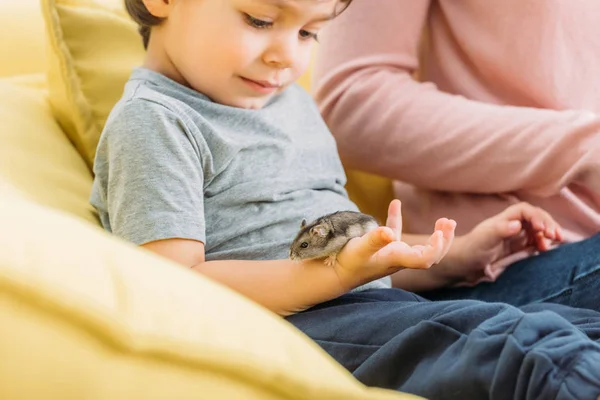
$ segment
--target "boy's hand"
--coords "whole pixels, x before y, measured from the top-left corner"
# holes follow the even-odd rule
[[[404,268],[426,269],[437,263],[446,255],[453,241],[456,222],[444,218],[436,221],[435,230],[426,245],[411,246],[401,241],[402,224],[401,211],[401,204],[399,200],[393,200],[389,205],[387,226],[378,228],[361,237],[350,240],[338,255],[334,268],[339,277],[342,284],[348,290],[368,282],[394,273]]]
[[[446,259],[445,265],[440,265],[439,271],[451,282],[475,283],[486,276],[486,271],[497,261],[516,253],[524,251],[533,254],[538,251],[545,251],[550,249],[553,242],[560,242],[564,240],[560,226],[546,211],[524,202],[510,206],[502,212],[482,222],[467,234],[455,240],[455,245]]]

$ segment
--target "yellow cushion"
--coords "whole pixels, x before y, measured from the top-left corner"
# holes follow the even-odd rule
[[[44,44],[44,25],[40,10],[39,0],[16,0],[8,1],[0,1],[0,49],[1,58],[0,67],[0,76],[9,76],[44,72],[45,59]]]
[[[257,400],[279,399],[378,400],[409,399],[414,397],[389,391],[365,388],[316,345],[288,323],[230,290],[198,274],[117,239],[99,229],[65,213],[20,199],[6,184],[0,184],[0,351],[0,399],[70,398],[121,399],[139,399],[143,398]]]
[[[357,205],[362,212],[369,214],[377,218],[380,223],[384,224],[387,219],[387,212],[389,204],[394,197],[392,182],[390,179],[372,174],[354,170],[346,170],[347,180],[346,188],[348,195]]]
[[[122,93],[123,87],[133,67],[141,64],[144,53],[142,42],[135,25],[127,16],[121,2],[116,0],[106,1],[102,4],[86,0],[42,0],[42,10],[47,29],[49,49],[47,59],[47,71],[50,94],[50,101],[59,122],[84,159],[91,170],[98,139],[108,114]]]
[[[45,90],[36,88],[37,82],[33,79],[26,85],[25,79],[18,85],[8,80],[0,80],[0,122],[0,178],[19,188],[26,196],[40,203],[69,212],[93,223],[98,223],[97,215],[88,201],[92,183],[92,177],[81,157],[74,148],[56,122],[49,107]]]

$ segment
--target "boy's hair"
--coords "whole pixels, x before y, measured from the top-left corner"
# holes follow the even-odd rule
[[[124,0],[126,9],[128,13],[131,17],[139,26],[138,30],[141,36],[142,36],[144,48],[147,49],[151,31],[151,27],[158,25],[162,22],[163,19],[152,15],[147,9],[142,0]],[[352,0],[340,0],[341,6],[336,11],[335,15],[338,15],[348,7]]]
[[[125,0],[125,6],[128,13],[131,17],[138,25],[138,30],[141,36],[142,36],[144,48],[147,49],[150,35],[151,27],[160,24],[163,18],[153,16],[147,9],[142,0]]]

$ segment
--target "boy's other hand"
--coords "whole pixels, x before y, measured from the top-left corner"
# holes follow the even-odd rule
[[[439,262],[446,254],[450,248],[453,240],[456,223],[444,217],[436,222],[434,233],[430,237],[427,244],[411,246],[402,241],[402,228],[401,205],[400,200],[394,200],[389,204],[387,226],[380,227],[368,233],[361,237],[350,240],[338,255],[334,267],[343,286],[350,290],[362,284],[394,273],[404,268],[426,269]]]

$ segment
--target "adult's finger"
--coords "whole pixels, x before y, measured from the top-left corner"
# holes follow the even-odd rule
[[[503,213],[508,220],[516,220],[527,221],[535,231],[543,231],[548,238],[553,239],[557,239],[557,231],[560,231],[560,226],[552,217],[548,212],[541,208],[537,207],[525,202],[521,202],[508,207]]]
[[[496,218],[494,226],[495,232],[499,237],[503,239],[507,239],[518,235],[523,232],[524,224],[526,225],[530,224],[526,221],[522,222],[518,219],[514,219]]]

